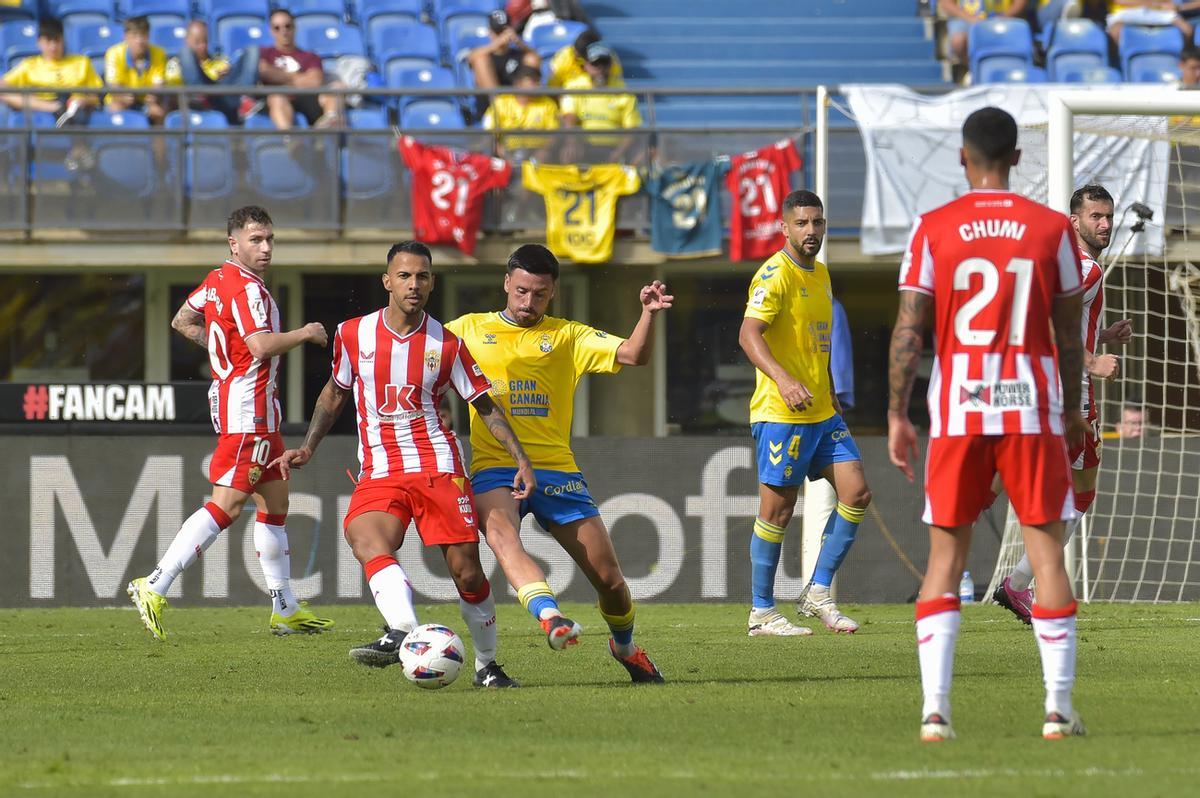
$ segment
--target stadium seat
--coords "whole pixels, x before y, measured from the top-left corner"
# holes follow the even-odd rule
[[[425,25],[413,25],[402,22],[381,22],[377,20],[370,27],[371,50],[375,64],[384,73],[395,63],[407,66],[439,66],[441,54],[437,34],[433,28]]]
[[[560,21],[553,24],[541,26],[535,29],[531,38],[530,46],[544,59],[548,59],[564,46],[572,45],[578,36],[589,27],[584,23],[571,21]]]
[[[212,4],[212,9],[207,13],[210,35],[219,41],[223,30],[228,24],[243,24],[259,23],[263,29],[267,30],[267,21],[270,10],[265,0],[247,0],[243,3],[236,0],[209,0]]]
[[[169,15],[186,20],[192,16],[191,4],[187,0],[116,0],[117,17]]]
[[[68,53],[85,55],[91,58],[102,58],[109,47],[122,41],[123,35],[121,26],[112,22],[76,24],[72,18],[64,26],[64,42]],[[98,73],[103,76],[103,68]]]
[[[358,0],[353,6],[354,14],[359,24],[369,30],[369,23],[375,20],[384,21],[405,22],[411,24],[420,24],[424,13],[424,0]]]
[[[461,110],[457,103],[435,98],[423,98],[413,101],[404,107],[401,113],[400,125],[401,129],[433,129],[454,130],[466,127]]]
[[[0,20],[9,21],[36,20],[39,15],[37,0],[18,0],[9,4],[0,5]]]
[[[319,24],[323,18],[316,17],[297,18],[296,43],[300,49],[312,51],[323,59],[330,59],[345,55],[367,56],[361,32],[356,26],[343,23],[338,25]]]
[[[1012,67],[997,63],[994,58],[991,63],[986,63],[982,68],[980,79],[981,84],[992,84],[1015,83],[1020,84],[1047,83],[1047,76],[1046,71],[1038,67],[1026,66]]]
[[[992,18],[974,24],[969,28],[968,47],[971,74],[977,78],[981,75],[981,69],[987,62],[997,59],[1003,59],[1005,64],[1013,66],[1032,65],[1033,48],[1031,31],[1027,22],[1018,18]]]
[[[47,6],[49,14],[61,20],[65,27],[72,19],[77,17],[76,22],[86,22],[111,21],[115,19],[115,10],[113,0],[49,0]]]
[[[31,55],[36,55],[40,52],[37,46],[37,23],[26,20],[11,20],[0,24],[0,64],[6,72],[20,60]]]
[[[353,131],[365,130],[380,131],[382,135],[374,136],[347,135],[345,147],[342,152],[342,176],[345,194],[348,199],[363,200],[374,199],[385,196],[395,190],[394,184],[396,151],[394,138],[384,110],[376,108],[366,109],[350,109],[347,115],[349,127]]]
[[[248,46],[268,46],[273,42],[268,33],[266,21],[260,18],[238,18],[227,18],[220,29],[217,39],[220,52],[232,57]]]
[[[1126,82],[1133,83],[1168,83],[1180,80],[1180,71],[1177,56],[1159,53],[1153,53],[1140,56],[1131,61],[1130,71],[1126,75]]]
[[[490,42],[489,30],[486,22],[469,16],[460,16],[452,19],[445,25],[444,36],[449,62],[452,64],[464,61],[472,49]]]
[[[110,136],[94,135],[87,140],[95,157],[95,168],[92,174],[93,178],[123,197],[145,199],[153,194],[157,185],[157,174],[154,162],[153,150],[149,136]],[[114,113],[96,112],[91,115],[88,126],[92,130],[148,130],[149,122],[145,115],[136,111],[123,111]]]
[[[287,2],[277,4],[278,7],[285,8],[292,13],[297,20],[304,17],[314,16],[323,17],[331,17],[337,23],[344,22],[346,18],[346,4],[341,0],[287,0]]]
[[[231,142],[227,136],[209,135],[207,131],[226,130],[229,124],[223,114],[213,111],[186,111],[186,121],[189,131],[183,142],[185,184],[190,198],[194,200],[222,199],[233,194],[237,185]],[[178,178],[180,137],[168,138],[168,178],[172,183]],[[181,129],[185,121],[183,113],[176,111],[167,115],[163,126],[168,129]]]
[[[244,126],[249,129],[262,131],[261,135],[250,136],[246,148],[250,182],[260,194],[269,199],[286,200],[304,199],[312,194],[316,186],[310,170],[301,165],[311,156],[311,143],[304,137],[298,137],[301,144],[298,150],[290,148],[285,136],[280,134],[269,119],[261,115],[255,115],[245,120]],[[298,114],[296,118],[296,128],[306,127],[303,116]]]
[[[414,67],[401,65],[389,69],[386,75],[386,84],[388,88],[427,89],[431,90],[442,89],[456,90],[457,86],[456,79],[451,71],[443,67]],[[424,96],[402,96],[396,104],[401,110],[414,101],[434,99],[444,100],[457,104],[459,100],[452,96],[440,97]]]
[[[1057,81],[1065,83],[1098,84],[1119,84],[1123,82],[1123,77],[1118,69],[1104,66],[1099,67],[1077,68],[1069,68],[1059,71]]]
[[[177,56],[185,44],[186,32],[186,24],[168,25],[157,25],[151,24],[150,39],[151,43],[164,49],[169,58]]]
[[[1122,72],[1130,79],[1137,62],[1143,59],[1150,59],[1148,63],[1155,66],[1147,66],[1141,71],[1146,72],[1152,71],[1156,65],[1162,63],[1163,59],[1154,56],[1169,56],[1177,60],[1183,46],[1183,35],[1176,27],[1143,27],[1126,25],[1121,31],[1119,49]]]
[[[1108,66],[1108,38],[1097,24],[1087,19],[1072,19],[1062,21],[1057,24],[1049,41],[1047,57],[1047,71],[1052,80],[1061,80],[1063,73],[1069,70],[1079,70]]]
[[[443,26],[446,22],[456,16],[465,15],[485,16],[505,5],[497,0],[433,0],[432,9],[433,18],[439,26]]]

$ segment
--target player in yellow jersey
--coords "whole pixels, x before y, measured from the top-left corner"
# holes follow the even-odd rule
[[[831,283],[826,265],[816,260],[826,229],[823,204],[816,194],[804,190],[790,193],[783,202],[781,226],[785,247],[762,265],[752,280],[739,342],[756,369],[756,386],[750,403],[751,428],[756,444],[760,504],[750,545],[753,602],[748,624],[749,635],[793,636],[811,634],[811,630],[792,624],[776,609],[773,588],[786,527],[792,517],[800,485],[806,478],[827,480],[835,487],[838,503],[826,526],[812,579],[796,607],[803,614],[820,618],[831,631],[853,633],[859,625],[841,613],[829,592],[833,577],[848,552],[871,498],[857,448],[843,420],[829,367],[833,316]]]
[[[627,670],[634,683],[661,683],[664,677],[633,639],[635,607],[607,530],[571,451],[570,438],[575,388],[580,378],[589,373],[616,373],[624,365],[644,365],[650,361],[655,314],[670,307],[673,299],[659,281],[640,289],[641,317],[627,340],[576,322],[545,315],[556,289],[559,265],[553,253],[539,244],[520,246],[509,259],[504,284],[507,300],[504,311],[463,316],[445,325],[464,341],[491,382],[493,399],[505,408],[533,464],[539,489],[525,501],[517,501],[512,492],[514,473],[511,458],[493,443],[477,413],[471,412],[472,479],[478,515],[488,543],[524,607],[540,622],[551,647],[558,651],[576,642],[582,627],[564,617],[539,565],[525,552],[519,537],[521,518],[530,512],[576,562],[598,593],[600,613],[611,630],[610,653]]]

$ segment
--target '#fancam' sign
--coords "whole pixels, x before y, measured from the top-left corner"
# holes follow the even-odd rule
[[[108,422],[157,422],[168,421],[201,422],[206,420],[207,406],[205,392],[207,384],[195,383],[163,384],[117,383],[64,384],[58,383],[8,383],[0,386],[0,422],[19,423]]]

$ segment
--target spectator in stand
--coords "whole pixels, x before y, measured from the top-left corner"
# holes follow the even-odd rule
[[[271,12],[269,24],[275,46],[260,48],[258,72],[261,82],[268,85],[315,89],[326,85],[321,58],[313,52],[301,50],[295,46],[295,19],[287,9],[278,8]],[[338,99],[335,95],[299,95],[271,94],[267,97],[267,107],[271,119],[278,130],[292,129],[296,112],[302,113],[312,127],[330,127],[339,124]]]
[[[525,95],[503,94],[495,97],[491,106],[483,116],[483,127],[488,130],[551,130],[560,128],[558,105],[552,99],[543,95]],[[523,153],[517,160],[528,159],[545,160],[554,143],[553,139],[543,136],[528,136],[506,135],[499,139],[498,154],[513,157],[515,153]],[[534,90],[540,86],[541,76],[539,70],[522,64],[513,74],[513,88]]]
[[[952,60],[959,65],[968,64],[968,34],[970,26],[989,17],[1023,17],[1029,0],[938,0],[939,8],[946,21],[948,45]]]
[[[1195,89],[1200,88],[1200,49],[1190,45],[1181,50],[1179,61],[1181,78],[1178,88],[1185,89]]]
[[[1173,26],[1179,29],[1187,43],[1193,42],[1194,28],[1180,13],[1174,0],[1111,0],[1106,21],[1107,31],[1113,42],[1119,44],[1121,32],[1125,25],[1157,27]]]
[[[1143,437],[1145,430],[1145,413],[1143,408],[1140,404],[1127,401],[1122,408],[1122,416],[1117,428],[1118,437],[1124,439],[1130,439]]]
[[[491,39],[488,43],[475,48],[468,54],[468,61],[473,73],[476,86],[481,89],[492,89],[503,86],[513,86],[515,71],[524,64],[540,72],[541,58],[520,37],[510,23],[510,19],[504,10],[496,10],[489,15],[489,34]],[[478,111],[482,115],[488,106],[488,96],[480,95],[478,99]]]
[[[187,29],[184,46],[178,57],[170,59],[167,66],[167,84],[178,86],[225,86],[229,87],[252,86],[258,84],[259,60],[259,47],[249,45],[231,60],[222,55],[213,55],[209,49],[208,27],[205,21],[197,19],[190,22]],[[194,95],[189,97],[197,107],[210,108],[225,115],[230,124],[237,124],[242,120],[239,111],[242,98],[236,95]]]
[[[613,62],[612,50],[603,42],[599,41],[590,45],[586,52],[585,75],[570,81],[564,88],[590,92],[583,94],[569,94],[562,97],[561,109],[564,127],[576,127],[589,131],[628,129],[638,128],[643,125],[636,97],[632,94],[591,94],[590,90],[608,88]],[[628,158],[637,137],[628,135],[616,136],[591,135],[586,137],[588,147],[583,159],[579,157],[582,151],[578,138],[570,139],[567,149],[568,160],[586,160],[590,162],[634,163],[642,157]]]
[[[167,58],[164,49],[149,43],[149,19],[145,16],[134,16],[126,19],[123,24],[124,31],[123,42],[112,46],[105,52],[105,83],[114,89],[140,89],[162,87],[166,84]],[[105,98],[105,107],[110,111],[138,110],[143,112],[153,125],[161,125],[166,113],[165,98],[157,95],[139,94],[129,91],[109,93]]]
[[[592,22],[584,10],[579,0],[530,0],[531,13],[521,29],[521,35],[526,42],[532,42],[532,35],[535,30],[545,25],[551,25],[559,21],[570,21],[581,22],[590,26]]]
[[[63,27],[59,20],[47,17],[39,21],[37,43],[40,54],[23,59],[6,73],[0,81],[0,92],[5,88],[45,88],[51,90],[33,95],[0,93],[0,100],[15,110],[29,109],[57,114],[59,127],[72,121],[82,123],[92,108],[99,104],[99,94],[70,94],[70,88],[103,88],[101,77],[97,75],[90,59],[82,55],[66,55],[63,41]]]
[[[599,34],[592,28],[580,33],[572,45],[561,48],[552,58],[550,64],[550,73],[547,80],[547,86],[554,88],[561,88],[574,79],[587,76],[585,68],[587,48],[600,40]],[[607,85],[614,87],[625,85],[623,77],[623,70],[619,59],[614,52]]]

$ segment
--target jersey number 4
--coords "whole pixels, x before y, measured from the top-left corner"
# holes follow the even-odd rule
[[[954,317],[954,329],[957,340],[962,344],[970,346],[989,346],[996,337],[996,329],[975,329],[971,323],[996,300],[1000,283],[1000,273],[996,265],[986,258],[972,257],[960,262],[953,272],[953,287],[955,291],[966,291],[971,289],[972,278],[978,274],[982,281],[979,290],[960,306]],[[1011,296],[1008,344],[1017,347],[1024,345],[1029,300],[1032,283],[1034,261],[1026,258],[1012,258],[1004,268],[1004,272],[1015,275],[1015,283]]]

